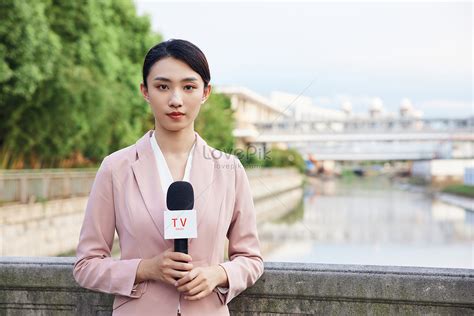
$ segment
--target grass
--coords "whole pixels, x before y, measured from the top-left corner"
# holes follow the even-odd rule
[[[474,198],[474,186],[462,184],[454,184],[446,187],[442,190],[442,192],[449,193],[466,197],[473,198]]]
[[[349,182],[353,181],[356,177],[353,171],[348,169],[344,169],[341,174],[343,181],[345,181]]]

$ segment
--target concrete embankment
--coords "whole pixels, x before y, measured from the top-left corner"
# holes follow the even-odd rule
[[[16,204],[0,207],[0,255],[7,256],[54,256],[64,253],[71,255],[77,244],[87,201],[87,197],[72,197],[72,198],[24,204]],[[260,222],[282,216],[296,206],[302,195],[301,185],[304,177],[293,168],[272,169],[251,169],[247,171],[253,194],[257,213],[257,221]],[[83,179],[84,183],[93,183]],[[114,255],[119,248],[115,247]]]

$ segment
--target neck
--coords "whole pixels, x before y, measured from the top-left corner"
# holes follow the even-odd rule
[[[155,137],[160,149],[164,153],[171,154],[175,155],[188,154],[195,140],[195,135],[193,123],[187,128],[177,131],[171,131],[164,129],[160,127],[156,124],[155,133]]]

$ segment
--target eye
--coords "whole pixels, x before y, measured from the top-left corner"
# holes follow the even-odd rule
[[[188,85],[184,87],[186,89],[184,90],[189,90],[190,91],[196,88],[191,85]]]
[[[167,89],[167,85],[162,84],[157,86],[159,90],[163,90]]]

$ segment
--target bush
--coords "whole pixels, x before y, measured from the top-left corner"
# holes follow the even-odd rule
[[[288,167],[295,167],[298,171],[303,173],[305,171],[306,167],[304,160],[300,154],[296,150],[292,149],[283,150],[281,149],[273,148],[266,153],[265,157],[258,157],[257,154],[251,153],[246,153],[238,157],[242,163],[246,167],[281,167],[279,168]]]

